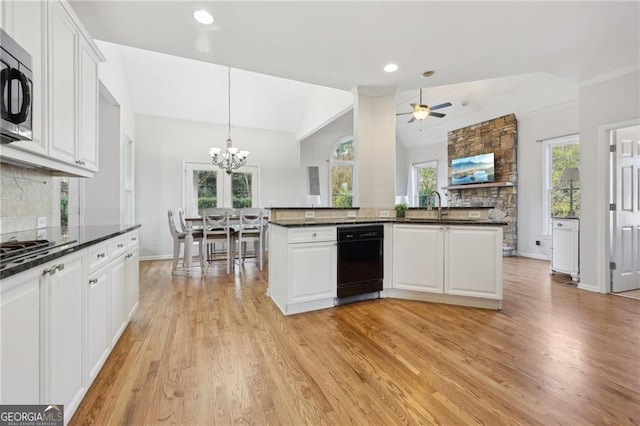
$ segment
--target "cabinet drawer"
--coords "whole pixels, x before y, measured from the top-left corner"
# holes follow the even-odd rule
[[[124,236],[120,236],[109,240],[109,256],[114,259],[127,250],[127,240],[129,239]]]
[[[132,232],[128,233],[125,238],[126,240],[126,244],[127,248],[133,247],[134,246],[138,244],[138,234],[137,230]]]
[[[288,243],[297,243],[321,241],[336,241],[336,227],[305,227],[303,228],[297,228],[289,229],[288,234]]]
[[[109,261],[108,244],[104,243],[89,248],[88,253],[88,260],[90,272],[92,272],[96,270]]]
[[[553,222],[553,229],[556,230],[562,230],[577,231],[579,228],[579,221],[574,219],[553,219],[552,224]]]

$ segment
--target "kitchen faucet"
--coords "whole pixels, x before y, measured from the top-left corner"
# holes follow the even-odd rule
[[[435,190],[433,190],[429,195],[430,199],[431,197],[431,196],[435,194],[437,196],[438,204],[438,220],[441,220],[442,218],[442,203],[441,196],[439,192]]]

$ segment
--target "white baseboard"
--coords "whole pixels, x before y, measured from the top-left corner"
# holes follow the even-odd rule
[[[518,252],[518,256],[530,258],[539,260],[543,260],[550,261],[551,259],[543,254],[538,253]]]
[[[157,260],[169,260],[173,259],[173,256],[171,255],[156,255],[154,256],[140,256],[139,259],[140,261]]]
[[[577,288],[583,290],[585,290],[598,293],[599,291],[599,287],[597,286],[592,285],[580,282],[577,284]]]

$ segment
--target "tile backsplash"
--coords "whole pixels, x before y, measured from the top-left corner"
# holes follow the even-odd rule
[[[37,228],[37,217],[47,217],[47,225],[51,225],[53,189],[53,178],[46,172],[37,169],[25,168],[1,163],[0,168],[0,233],[5,233]]]

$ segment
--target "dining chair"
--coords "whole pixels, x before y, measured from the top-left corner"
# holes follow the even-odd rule
[[[234,228],[230,222],[230,218],[233,213],[233,209],[219,208],[211,208],[201,211],[203,222],[203,239],[204,243],[207,248],[207,260],[209,264],[216,259],[216,254],[221,253],[215,249],[215,244],[223,244],[226,249],[225,259],[226,263],[227,274],[229,274],[232,260],[234,255],[233,244],[233,238],[235,234]]]
[[[176,227],[174,212],[170,208],[168,211],[168,221],[170,232],[173,238],[173,255],[172,274],[175,275],[178,270],[178,263],[182,258],[182,267],[186,267],[186,260],[184,255],[180,258],[181,246],[183,246],[183,253],[190,253],[190,247],[188,250],[184,243],[189,230],[180,226],[181,230]],[[204,272],[203,241],[202,232],[192,231],[193,242],[198,242],[199,250],[199,258],[201,270]]]
[[[244,208],[238,210],[239,222],[238,229],[235,240],[238,247],[238,261],[243,263],[246,255],[246,243],[250,242],[254,242],[254,247],[259,264],[259,270],[263,270],[264,233],[264,217],[263,210],[259,208]],[[255,243],[258,243],[256,247]]]

